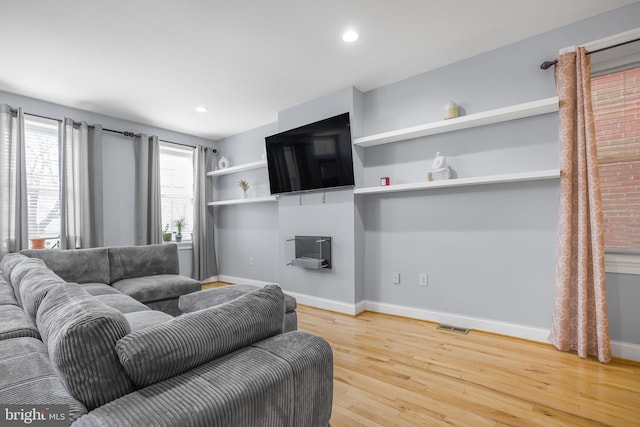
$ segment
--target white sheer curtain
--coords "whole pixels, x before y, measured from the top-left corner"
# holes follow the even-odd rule
[[[104,246],[103,196],[102,173],[102,129],[101,125],[88,126],[86,122],[77,123],[66,117],[61,128],[61,249],[68,249],[98,247]]]
[[[0,259],[8,252],[15,252],[28,248],[27,190],[26,185],[25,148],[24,137],[24,115],[22,109],[14,110],[6,104],[0,104]]]
[[[162,229],[160,183],[159,162],[159,141],[157,136],[149,137],[145,134],[138,134],[134,139],[134,147],[136,163],[135,184],[135,245],[157,244],[162,242]]]
[[[212,195],[212,185],[211,180],[207,178],[206,173],[209,169],[213,155],[213,149],[201,146],[196,149],[194,159],[194,215],[193,238],[193,277],[199,280],[203,280],[218,274],[215,249],[214,238],[213,208],[207,207],[207,195]]]

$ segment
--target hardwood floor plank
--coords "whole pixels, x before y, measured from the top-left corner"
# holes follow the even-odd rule
[[[640,364],[616,360],[604,366],[593,359],[580,359],[575,354],[560,352],[549,345],[477,331],[464,335],[438,330],[433,323],[382,314],[366,312],[357,317],[350,316],[298,305],[299,329],[322,336],[331,344],[334,354],[334,400],[332,426],[503,426],[604,426],[640,426]]]

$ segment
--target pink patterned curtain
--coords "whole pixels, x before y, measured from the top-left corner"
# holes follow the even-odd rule
[[[606,302],[604,259],[604,242],[601,197],[591,96],[590,61],[584,48],[578,48],[576,52],[560,55],[555,71],[556,83],[560,106],[560,166],[563,173],[561,177],[558,242],[554,310],[550,339],[555,347],[563,351],[576,351],[580,357],[597,356],[600,362],[606,363],[611,360],[611,353]]]

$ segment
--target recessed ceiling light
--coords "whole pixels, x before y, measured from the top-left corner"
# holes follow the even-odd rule
[[[349,30],[344,33],[342,37],[343,41],[350,43],[356,41],[359,37],[358,33],[352,30]]]
[[[199,106],[195,108],[195,112],[196,111],[200,113],[204,113],[208,112],[208,108],[203,106]]]

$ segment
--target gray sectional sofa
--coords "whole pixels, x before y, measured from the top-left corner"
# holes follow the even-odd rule
[[[224,304],[175,316],[164,311],[172,312],[179,296],[200,288],[186,282],[182,285],[175,269],[165,269],[175,261],[170,254],[176,245],[158,245],[148,247],[106,248],[72,251],[26,251],[20,254],[7,254],[0,263],[0,405],[68,405],[70,423],[74,426],[321,426],[330,424],[333,387],[333,362],[331,349],[324,339],[299,331],[284,332],[285,298],[280,288],[274,285],[253,291]]]
[[[93,295],[102,295],[125,294],[155,310],[163,311],[174,316],[181,314],[178,305],[179,296],[201,290],[201,285],[198,281],[179,275],[179,260],[176,244],[159,244],[157,245],[113,247],[70,250],[25,250],[20,253],[29,257],[41,259],[57,275],[66,281],[82,284]],[[103,297],[107,300],[117,297]]]

